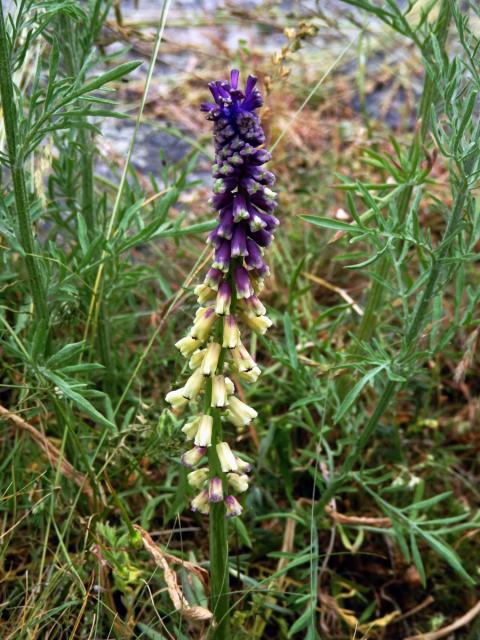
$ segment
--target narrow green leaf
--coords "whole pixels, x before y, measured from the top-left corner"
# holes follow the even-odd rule
[[[361,378],[345,397],[342,403],[334,415],[334,421],[337,422],[342,419],[342,418],[349,409],[361,392],[365,385],[377,375],[382,370],[387,366],[383,364],[374,368]]]
[[[414,533],[411,530],[410,535],[410,544],[412,555],[413,561],[418,572],[421,580],[422,586],[425,587],[426,585],[426,578],[425,571],[423,563],[418,547]]]
[[[413,503],[404,508],[403,511],[417,510],[430,508],[432,506],[446,499],[452,495],[452,491],[446,491],[430,498]]]
[[[474,585],[475,583],[471,576],[467,573],[462,565],[458,556],[454,550],[444,542],[439,540],[435,535],[422,530],[418,528],[418,535],[424,539],[438,555],[444,559],[452,568],[460,576],[470,585]]]
[[[363,233],[368,230],[366,228],[362,228],[357,225],[344,222],[326,217],[315,216],[311,215],[301,215],[300,218],[306,222],[324,228],[352,233]]]
[[[66,363],[81,352],[84,344],[82,340],[81,342],[72,343],[65,345],[56,353],[47,360],[47,366],[52,369],[55,369]]]
[[[239,518],[234,518],[231,522],[239,538],[245,546],[249,548],[253,548],[252,542],[249,536],[248,531],[243,521]]]
[[[392,522],[392,527],[394,531],[397,542],[401,550],[406,562],[409,563],[411,558],[410,552],[403,532],[400,523],[393,518],[390,513],[388,514],[391,518]]]
[[[96,90],[111,82],[123,77],[127,75],[137,68],[142,64],[142,61],[133,61],[124,63],[105,73],[89,81],[69,96],[69,101],[72,101],[85,94]]]
[[[289,315],[286,312],[283,317],[284,331],[286,341],[286,345],[288,353],[291,366],[295,371],[298,367],[298,359],[293,332],[291,320]]]
[[[302,630],[307,626],[311,619],[312,615],[312,609],[310,604],[298,619],[294,623],[290,628],[288,632],[288,638],[290,638]]]
[[[96,422],[108,428],[116,428],[114,424],[108,420],[85,398],[73,389],[64,379],[50,371],[44,371],[44,375],[62,391],[66,398],[70,399],[74,404]]]

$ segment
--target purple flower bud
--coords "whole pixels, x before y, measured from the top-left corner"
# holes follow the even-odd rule
[[[262,185],[258,182],[255,180],[251,178],[244,178],[241,182],[241,186],[246,190],[249,195],[252,195],[258,192],[262,189]]]
[[[246,244],[246,228],[244,224],[236,224],[235,227],[231,243],[231,256],[234,257],[244,256],[248,255]]]
[[[232,237],[234,225],[233,215],[231,209],[227,207],[222,212],[220,216],[220,223],[216,229],[216,234],[218,238],[231,239]]]
[[[260,212],[258,212],[258,215],[266,225],[265,228],[268,230],[274,230],[279,224],[279,220],[275,216]]]
[[[252,155],[251,160],[252,164],[259,165],[261,165],[271,160],[272,156],[271,157],[271,153],[264,149],[259,149],[255,151],[256,152]]]
[[[217,295],[216,300],[215,312],[220,316],[228,314],[230,310],[231,298],[231,288],[228,282],[225,281],[219,286]]]
[[[223,491],[222,480],[218,477],[214,477],[209,481],[208,494],[208,498],[209,502],[221,502],[223,499]]]
[[[233,210],[232,210],[234,221],[237,223],[244,219],[249,219],[249,213],[244,195],[240,193],[235,195],[233,201]]]
[[[272,234],[268,231],[264,230],[260,230],[250,234],[252,239],[259,245],[262,247],[266,247],[269,246],[273,238]]]
[[[231,71],[231,84],[234,89],[237,89],[238,85],[239,75],[239,70],[235,69],[234,69],[232,70]]]
[[[230,264],[231,252],[231,244],[229,240],[223,240],[215,251],[215,256],[214,260],[213,267],[227,273]]]
[[[250,297],[254,293],[251,285],[249,276],[247,270],[243,267],[237,266],[234,275],[237,293],[238,298],[246,298]]]
[[[204,283],[214,290],[217,290],[220,282],[223,277],[223,273],[219,269],[211,268],[207,273],[204,280]]]
[[[187,467],[190,468],[194,467],[201,459],[205,454],[207,450],[206,447],[195,446],[194,448],[186,452],[182,455],[181,460],[182,464]]]
[[[247,245],[248,255],[245,261],[248,269],[256,268],[258,269],[263,267],[264,263],[261,250],[257,243],[248,237],[247,241]]]
[[[224,503],[226,508],[226,514],[228,518],[239,516],[242,512],[242,507],[238,501],[234,496],[230,495],[225,497]]]
[[[269,275],[270,273],[269,267],[264,263],[262,266],[258,267],[253,271],[252,272],[252,277],[256,279],[261,280]]]

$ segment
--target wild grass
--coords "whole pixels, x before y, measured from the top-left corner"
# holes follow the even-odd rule
[[[188,511],[190,492],[178,458],[183,450],[179,421],[162,400],[185,366],[172,345],[189,324],[194,304],[193,288],[209,262],[203,239],[214,224],[208,206],[209,130],[198,111],[210,80],[225,76],[232,63],[259,76],[268,93],[263,117],[274,153],[281,216],[265,298],[275,323],[274,332],[250,345],[264,371],[262,383],[243,391],[262,416],[240,439],[255,468],[243,518],[229,524],[232,638],[349,638],[478,637],[478,505],[478,317],[479,33],[480,15],[476,3],[348,0],[340,6],[293,6],[289,13],[268,2],[253,12],[233,4],[207,15],[185,14],[168,1],[147,17],[127,18],[125,3],[102,0],[23,0],[8,4],[0,26],[0,89],[2,94],[0,220],[0,327],[1,512],[2,638],[207,638],[212,624],[201,617],[209,606],[208,521]],[[152,158],[156,172],[144,172],[139,151],[157,131],[168,135],[165,151]],[[128,142],[102,139],[101,130],[112,119],[128,125]],[[251,28],[250,42],[230,43],[228,29]],[[179,160],[171,157],[176,140],[185,151]],[[157,61],[178,66],[170,76]],[[192,608],[178,609],[181,594]]]

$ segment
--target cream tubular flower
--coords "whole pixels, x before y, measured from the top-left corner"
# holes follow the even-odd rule
[[[206,284],[199,284],[194,288],[194,293],[197,297],[197,302],[202,305],[206,303],[210,303],[214,300],[216,296],[216,292]]]
[[[206,341],[217,318],[213,307],[209,307],[205,308],[200,308],[196,316],[195,322],[190,332],[191,337],[203,342]]]
[[[213,377],[212,382],[212,389],[211,406],[218,408],[224,408],[227,406],[228,402],[227,385],[226,387],[225,379],[222,375],[218,375]]]
[[[192,511],[198,511],[206,516],[209,512],[208,490],[204,489],[191,501],[191,507]]]
[[[175,390],[170,391],[165,397],[166,402],[172,405],[172,408],[179,408],[185,406],[188,402],[184,395],[184,388],[182,388]]]
[[[213,477],[209,482],[208,492],[208,496],[209,502],[221,502],[223,499],[223,486],[221,478],[217,477]]]
[[[224,282],[218,287],[218,292],[216,297],[215,312],[221,316],[226,315],[230,312],[231,298],[231,288],[229,282]]]
[[[240,427],[248,425],[251,421],[257,417],[257,412],[251,407],[234,396],[232,396],[229,401],[228,417],[235,426]]]
[[[237,461],[227,442],[221,442],[216,445],[216,450],[220,463],[223,472],[226,473],[230,471],[237,471],[238,468]]]
[[[192,440],[195,438],[201,418],[200,415],[192,420],[188,421],[181,429],[185,436],[187,440]]]
[[[243,510],[241,505],[235,497],[231,495],[225,497],[224,503],[226,508],[226,512],[227,518],[230,518],[238,516],[242,513]]]
[[[205,454],[207,450],[203,447],[197,447],[197,446],[192,449],[186,452],[182,456],[181,461],[184,466],[191,468],[197,464]]]
[[[189,400],[193,400],[200,392],[204,386],[205,382],[205,379],[200,369],[196,369],[193,373],[188,379],[183,389],[183,397]]]
[[[273,325],[272,321],[265,315],[261,316],[257,316],[249,313],[242,313],[241,317],[247,326],[257,334],[264,335],[268,329]]]
[[[187,478],[189,485],[193,488],[199,489],[202,488],[208,479],[209,471],[207,467],[203,467],[205,468],[198,469],[188,473]]]
[[[187,357],[194,353],[200,346],[201,342],[197,339],[190,335],[181,339],[175,343],[175,347],[180,350],[181,354],[185,357]]]
[[[227,475],[228,481],[230,485],[233,489],[239,493],[242,493],[248,490],[249,486],[249,479],[246,474],[228,473]]]
[[[222,347],[232,349],[237,347],[240,341],[240,332],[236,321],[234,316],[229,315],[224,318],[223,329],[223,342]]]
[[[212,433],[213,427],[213,420],[212,416],[208,415],[202,415],[199,422],[197,432],[195,436],[194,443],[199,447],[209,447],[211,444]]]
[[[201,349],[194,352],[189,361],[189,369],[194,370],[201,366],[202,363],[206,353],[206,349]]]
[[[214,342],[210,342],[207,347],[205,356],[202,363],[201,371],[204,376],[209,376],[215,373],[220,355],[221,351],[221,344]]]

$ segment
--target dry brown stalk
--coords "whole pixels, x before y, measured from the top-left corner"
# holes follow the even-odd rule
[[[138,525],[133,525],[135,529],[141,536],[145,550],[150,554],[157,564],[163,571],[165,581],[170,598],[176,610],[181,612],[184,617],[193,622],[204,622],[212,619],[213,615],[211,611],[206,608],[199,606],[192,606],[187,602],[179,585],[176,574],[170,567],[168,561],[180,563],[188,570],[204,581],[205,571],[199,567],[191,563],[180,560],[162,551],[154,542],[148,532]]]
[[[46,436],[19,416],[0,405],[0,416],[11,421],[15,426],[28,433],[45,455],[53,469],[59,467],[61,474],[75,483],[89,499],[93,500],[94,494],[90,483],[88,479],[85,475],[74,468],[71,463],[67,461],[62,453],[50,442]]]
[[[312,274],[306,272],[302,272],[302,275],[306,278],[322,286],[327,289],[335,292],[343,298],[347,303],[351,305],[353,310],[360,316],[364,314],[363,310],[344,289],[330,283],[322,278]]]
[[[454,622],[436,631],[404,638],[404,640],[438,640],[449,635],[455,631],[469,624],[476,616],[480,614],[480,601],[478,601],[475,606],[468,611]]]
[[[357,526],[371,526],[385,528],[391,527],[392,525],[391,519],[387,517],[374,517],[354,516],[350,516],[339,513],[339,512],[327,507],[326,511],[331,518],[336,522],[341,524]]]

